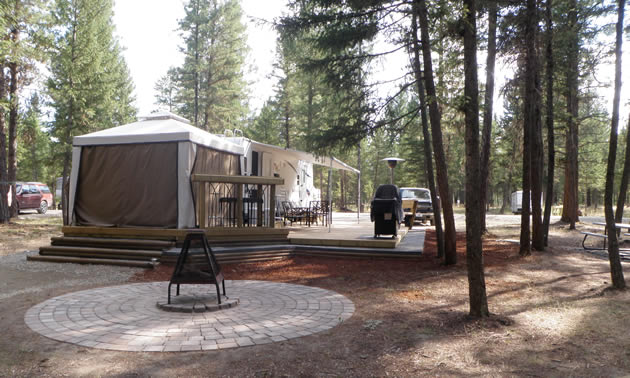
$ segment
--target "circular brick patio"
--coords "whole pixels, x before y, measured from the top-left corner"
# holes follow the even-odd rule
[[[157,308],[156,303],[166,297],[168,282],[141,283],[100,288],[76,292],[52,298],[29,309],[25,316],[25,322],[32,330],[52,339],[95,348],[126,351],[191,351],[221,349],[271,343],[313,334],[334,327],[351,316],[354,311],[354,305],[349,299],[332,291],[299,285],[261,281],[226,281],[227,297],[238,298],[240,303],[236,307],[214,312],[192,313],[167,312]],[[181,295],[203,292],[215,291],[214,285],[181,285]]]

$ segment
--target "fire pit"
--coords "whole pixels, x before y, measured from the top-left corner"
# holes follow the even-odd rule
[[[168,285],[168,294],[167,301],[157,301],[157,307],[163,310],[181,312],[200,312],[215,311],[236,306],[239,302],[238,299],[230,299],[226,295],[224,278],[220,267],[208,243],[205,233],[201,231],[187,234],[170,281]],[[216,288],[216,294],[201,292],[202,285],[214,284]],[[180,296],[180,287],[183,284],[196,285]],[[174,283],[176,287],[176,297],[171,299],[171,287]],[[221,294],[220,285],[223,290]]]

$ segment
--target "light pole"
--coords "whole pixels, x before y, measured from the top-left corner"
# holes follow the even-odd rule
[[[390,169],[391,174],[390,179],[390,184],[394,184],[394,169],[397,165],[398,161],[403,161],[406,159],[403,159],[395,157],[388,157],[381,160],[386,161]]]

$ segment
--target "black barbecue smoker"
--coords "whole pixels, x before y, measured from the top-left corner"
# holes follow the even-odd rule
[[[398,187],[391,184],[386,184],[378,186],[374,198],[371,203],[371,213],[370,211],[371,220],[374,224],[374,238],[384,235],[392,235],[392,238],[396,238],[400,222],[403,220],[402,203]]]

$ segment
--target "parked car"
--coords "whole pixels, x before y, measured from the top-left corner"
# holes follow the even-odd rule
[[[429,221],[431,225],[434,225],[434,217],[432,204],[431,197],[429,189],[421,188],[404,187],[400,189],[400,195],[403,200],[408,199],[414,199],[418,201],[416,212],[416,221],[424,222]],[[411,209],[403,209],[404,212],[409,212]]]
[[[48,207],[52,205],[53,200],[53,196],[48,186],[45,184],[38,182],[16,182],[16,196],[18,208],[18,214],[21,210],[32,209],[36,209],[38,213],[43,214],[48,210]]]

